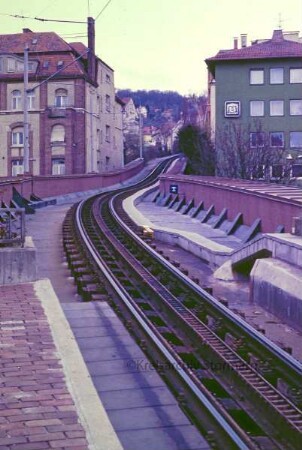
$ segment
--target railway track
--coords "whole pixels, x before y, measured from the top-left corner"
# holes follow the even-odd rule
[[[171,264],[156,254],[145,241],[142,233],[123,212],[122,201],[130,193],[128,189],[121,192],[105,194],[81,203],[77,210],[77,238],[65,235],[65,246],[73,262],[78,261],[74,268],[76,276],[81,279],[92,299],[103,299],[109,292],[120,299],[119,308],[132,312],[127,317],[134,317],[135,326],[130,325],[134,330],[138,323],[144,330],[146,338],[162,357],[160,363],[153,359],[160,370],[167,360],[173,369],[162,373],[167,378],[174,376],[181,378],[180,385],[188,398],[192,399],[192,405],[184,402],[189,415],[200,428],[204,428],[202,421],[208,422],[207,429],[215,429],[217,448],[257,448],[261,449],[297,448],[302,438],[302,419],[299,386],[301,368],[291,357],[281,353],[263,337],[256,335],[242,320],[237,318],[206,292],[191,281]],[[82,257],[77,247],[79,238],[85,247],[85,251],[93,261],[89,263],[99,275],[92,275],[86,266],[83,270],[79,261]],[[153,180],[163,167],[159,167],[149,178],[131,190],[139,189]],[[212,419],[205,419],[205,409]],[[268,360],[273,367],[269,368],[264,363]],[[111,287],[103,289],[109,281]],[[149,353],[152,360],[152,349]],[[70,224],[64,228],[72,228]]]

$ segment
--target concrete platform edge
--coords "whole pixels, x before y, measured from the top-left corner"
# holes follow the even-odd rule
[[[37,296],[40,300],[47,316],[51,329],[54,341],[59,353],[63,365],[63,369],[66,377],[66,382],[72,396],[82,424],[86,432],[90,450],[122,450],[123,448],[101,403],[77,344],[60,304],[49,279],[35,281],[34,286]]]

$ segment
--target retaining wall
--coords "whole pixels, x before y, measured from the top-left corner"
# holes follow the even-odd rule
[[[193,198],[196,206],[202,201],[204,202],[204,209],[208,209],[213,204],[215,208],[215,214],[219,214],[226,207],[228,220],[232,220],[236,217],[238,213],[242,213],[244,224],[251,226],[257,217],[261,219],[261,232],[275,232],[279,225],[283,225],[286,232],[291,232],[293,224],[293,217],[301,217],[302,211],[301,202],[296,201],[274,196],[257,191],[247,190],[241,187],[236,186],[236,181],[234,181],[234,186],[231,186],[228,179],[228,184],[223,185],[223,178],[221,181],[217,178],[180,175],[171,176],[163,174],[160,178],[160,192],[166,195],[169,194],[170,184],[178,184],[178,196],[185,199],[187,203]]]
[[[99,174],[86,174],[62,176],[23,176],[11,178],[0,179],[0,199],[9,204],[11,198],[14,186],[20,194],[28,200],[33,193],[36,197],[44,198],[53,197],[71,193],[107,187],[124,181],[134,176],[142,170],[144,163],[141,159],[128,165],[122,170],[118,172],[111,172]]]

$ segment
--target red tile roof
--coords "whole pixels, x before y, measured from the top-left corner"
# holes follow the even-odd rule
[[[88,50],[88,46],[87,48],[83,43],[79,42],[73,42],[69,44],[70,46],[71,47],[80,55],[84,53]],[[85,59],[87,59],[87,54],[82,57]]]
[[[29,31],[17,34],[0,35],[0,54],[14,54],[23,57],[25,45],[29,45],[29,61],[38,61],[38,68],[34,76],[49,76],[59,69],[58,64],[62,60],[64,69],[57,76],[67,77],[68,76],[86,76],[86,71],[80,60],[72,64],[75,60],[77,56],[74,51],[82,53],[87,49],[82,43],[74,43],[74,47],[66,42],[54,32],[34,32]],[[6,78],[15,79],[23,78],[23,73],[0,74],[0,79]],[[33,73],[28,75],[32,77]]]
[[[236,60],[259,59],[286,58],[295,58],[302,57],[302,44],[298,42],[286,40],[283,36],[282,30],[275,30],[272,39],[267,41],[239,49],[223,50],[219,51],[216,56],[206,59],[206,63],[214,63],[220,61]]]
[[[131,101],[132,98],[130,97],[123,97],[122,100],[125,104],[125,105],[130,101]]]
[[[56,52],[63,51],[70,51],[71,47],[60,37],[56,33],[52,32],[34,32],[29,31],[21,33],[15,34],[10,34],[0,35],[0,53],[4,53],[23,54],[25,45],[28,45],[30,52],[48,52],[52,51]],[[32,44],[34,40],[37,40],[36,44]]]

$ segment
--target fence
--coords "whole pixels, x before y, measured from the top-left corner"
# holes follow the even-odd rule
[[[25,208],[0,208],[0,246],[6,246],[19,245],[23,246],[25,241]]]

